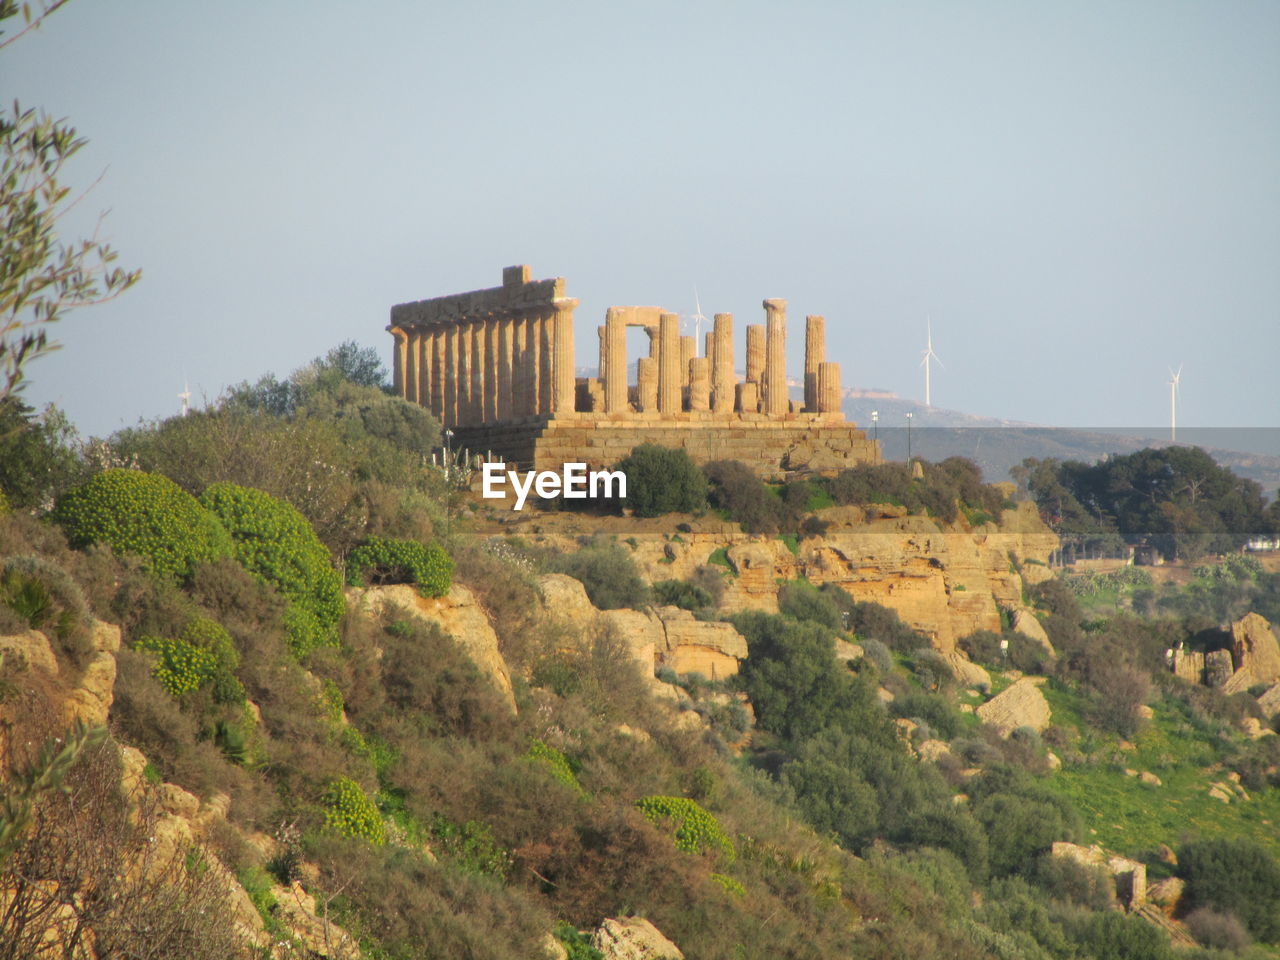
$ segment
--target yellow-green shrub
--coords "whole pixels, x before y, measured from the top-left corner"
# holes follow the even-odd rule
[[[675,842],[677,849],[687,853],[698,854],[709,851],[717,853],[730,863],[737,857],[733,842],[724,832],[715,817],[693,800],[681,797],[654,795],[636,800],[636,805],[651,822],[659,823],[667,819],[676,825]]]
[[[347,777],[341,777],[331,783],[324,798],[326,828],[341,835],[366,840],[377,845],[385,843],[385,828],[376,806],[355,781]]]
[[[51,517],[62,526],[72,546],[83,547],[95,542],[106,543],[117,553],[139,555],[155,575],[187,579],[197,564],[233,555],[232,541],[218,519],[167,477],[133,470],[110,469],[65,493],[56,506]]]
[[[411,540],[371,537],[350,552],[347,559],[347,581],[350,586],[359,586],[366,582],[379,583],[413,583],[424,596],[439,597],[447,594],[452,584],[454,561],[439,544],[425,544]]]
[[[200,502],[220,519],[233,540],[235,557],[250,572],[273,585],[292,602],[284,620],[294,652],[300,656],[316,646],[337,643],[335,627],[344,610],[341,581],[331,562],[330,555],[302,514],[291,505],[262,491],[224,482],[210,485],[201,496]]]

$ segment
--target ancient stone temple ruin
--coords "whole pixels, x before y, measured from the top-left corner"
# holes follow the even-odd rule
[[[703,345],[680,333],[678,315],[656,307],[610,307],[599,328],[599,377],[576,377],[573,314],[579,302],[566,296],[564,278],[533,281],[527,265],[504,268],[502,286],[393,306],[388,331],[395,337],[394,384],[400,396],[429,408],[453,434],[453,445],[492,453],[529,469],[555,469],[565,462],[583,461],[594,467],[612,465],[644,441],[686,449],[695,460],[738,459],[770,478],[798,471],[833,471],[860,462],[879,462],[877,445],[842,417],[839,364],[825,360],[825,318],[806,317],[803,401],[791,400],[785,366],[786,300],[764,300],[765,324],[746,324],[745,375],[740,380],[735,365],[732,314],[718,313]],[[637,359],[635,383],[630,382],[626,335],[628,327],[641,327],[648,336],[648,354]]]

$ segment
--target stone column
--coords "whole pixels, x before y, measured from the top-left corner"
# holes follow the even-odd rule
[[[580,301],[570,298],[555,300],[552,322],[553,362],[554,389],[552,399],[552,414],[560,416],[575,413],[576,401],[576,382],[574,358],[573,312]]]
[[[485,392],[484,388],[487,359],[485,329],[487,322],[482,320],[471,323],[471,396],[470,415],[472,423],[484,423]]]
[[[445,386],[445,333],[442,327],[434,326],[430,328],[431,334],[431,392],[429,398],[430,409],[436,418],[443,421]]]
[[[402,398],[406,397],[405,383],[406,383],[405,371],[407,355],[407,346],[408,338],[406,332],[399,328],[388,328],[393,337],[393,387],[396,395]]]
[[[455,426],[458,421],[458,378],[459,374],[458,351],[458,329],[456,323],[448,323],[444,331],[445,345],[443,395],[443,425],[447,427]]]
[[[484,322],[485,363],[484,368],[484,402],[482,414],[482,422],[491,423],[497,421],[498,320],[491,314]]]
[[[638,359],[637,368],[637,382],[638,404],[640,412],[651,412],[659,410],[659,361],[652,357],[643,357]]]
[[[690,384],[690,362],[697,354],[696,338],[692,336],[681,336],[680,341],[680,367],[682,388],[687,389]]]
[[[405,388],[404,398],[411,403],[419,403],[419,376],[418,371],[420,347],[420,333],[415,329],[409,331],[406,353],[405,374],[404,384]]]
[[[841,394],[840,367],[839,363],[823,361],[818,365],[818,382],[817,411],[821,413],[838,413],[841,409]]]
[[[513,385],[512,381],[513,361],[513,339],[515,322],[510,316],[501,318],[498,322],[497,371],[497,407],[496,416],[499,421],[507,421],[513,419]]]
[[[820,364],[826,362],[825,339],[825,322],[823,316],[809,315],[806,319],[804,373],[804,409],[808,412],[816,412],[820,410],[819,399],[819,379],[818,372]]]
[[[717,414],[733,413],[735,401],[732,332],[732,315],[725,313],[715,314],[713,331],[714,349],[712,354],[713,400],[713,408]]]
[[[764,412],[773,417],[779,417],[787,414],[790,407],[786,381],[785,354],[786,301],[781,299],[768,299],[762,302],[767,312],[764,384]]]
[[[659,336],[658,408],[661,413],[669,415],[681,412],[681,387],[683,379],[680,372],[680,361],[681,349],[677,314],[664,313],[660,315]]]
[[[473,340],[472,323],[464,322],[459,325],[459,375],[458,424],[466,427],[474,423]]]
[[[539,380],[541,364],[541,318],[537,315],[530,315],[525,318],[524,374],[525,380],[523,388],[523,406],[527,416],[535,416],[540,413],[538,402],[540,394],[540,385]]]
[[[751,324],[746,327],[746,380],[761,385],[763,381],[765,362],[765,337],[764,326],[757,324]]]
[[[538,409],[539,415],[545,416],[551,414],[553,407],[554,383],[553,312],[548,310],[542,313],[539,320],[540,332],[540,359]]]
[[[606,329],[604,325],[597,326],[598,342],[598,355],[597,378],[603,387],[605,380],[605,370],[607,362],[606,351]]]
[[[737,406],[740,413],[749,414],[759,413],[758,382],[747,380],[736,385]]]
[[[605,410],[608,415],[615,416],[624,414],[628,408],[627,359],[625,314],[620,310],[611,307],[606,314],[605,335],[605,364],[601,375],[604,379],[605,399]]]
[[[710,409],[710,393],[711,389],[710,362],[707,357],[695,357],[690,362],[689,410],[695,412],[702,412]]]
[[[418,363],[419,388],[418,393],[418,403],[424,407],[429,406],[431,392],[431,346],[433,338],[433,333],[431,327],[426,327],[421,332],[419,340]]]

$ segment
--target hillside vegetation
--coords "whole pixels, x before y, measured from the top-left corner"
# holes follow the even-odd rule
[[[726,567],[715,556],[687,578],[650,582],[625,538],[591,538],[564,549],[469,532],[470,498],[457,472],[431,466],[439,428],[421,409],[386,395],[377,359],[346,344],[289,377],[242,385],[214,406],[78,447],[57,419],[4,400],[0,515],[0,757],[5,769],[0,827],[0,957],[54,956],[471,958],[602,957],[604,921],[643,917],[691,958],[1134,958],[1275,956],[1280,936],[1280,742],[1254,688],[1234,694],[1176,677],[1165,662],[1171,647],[1208,654],[1231,645],[1230,621],[1280,605],[1278,578],[1247,562],[1207,565],[1189,586],[1158,591],[1136,579],[1045,579],[1024,595],[1051,646],[1007,626],[959,641],[990,680],[961,679],[925,637],[885,608],[800,580],[778,585],[777,612],[725,608]],[[1012,487],[988,487],[967,461],[873,467],[771,487],[730,461],[699,467],[652,447],[630,458],[646,513],[705,512],[765,537],[816,538],[832,505],[890,504],[957,530],[995,529]],[[657,604],[746,638],[740,674],[718,681],[643,663],[627,625]],[[1147,912],[1128,911],[1116,870],[1052,851],[1058,843],[1094,844],[1180,886]],[[1001,725],[986,706],[1007,690],[1044,698],[1049,719]],[[548,599],[547,583],[580,581],[591,608],[576,619]]]

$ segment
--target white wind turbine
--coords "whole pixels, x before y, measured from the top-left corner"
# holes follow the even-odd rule
[[[1171,412],[1171,442],[1176,442],[1177,413],[1178,393],[1183,366],[1181,363],[1176,373],[1169,367],[1170,378],[1169,382],[1170,388]]]
[[[186,417],[189,412],[189,402],[191,395],[188,382],[184,379],[184,391],[177,395],[182,404],[181,409],[181,416]]]
[[[690,318],[694,324],[695,350],[702,349],[702,340],[701,329],[702,323],[708,319],[702,312],[696,286],[694,287],[695,299],[695,312]]]
[[[944,367],[941,361],[933,351],[931,333],[931,318],[928,322],[928,334],[926,350],[922,352],[922,360],[921,365],[925,371],[925,399],[926,407],[931,407],[931,372],[930,359],[936,361],[940,367]]]

